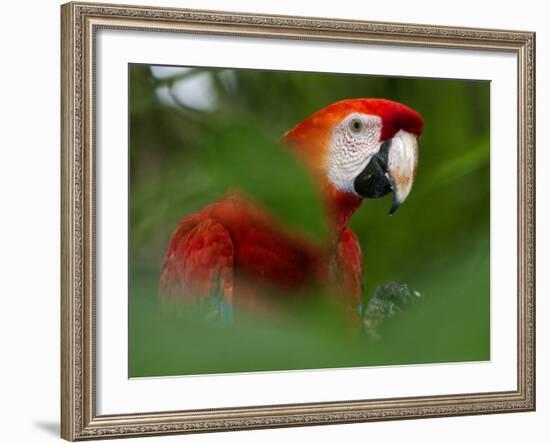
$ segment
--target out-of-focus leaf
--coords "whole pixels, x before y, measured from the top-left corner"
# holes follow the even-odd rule
[[[239,124],[214,131],[199,150],[208,172],[212,177],[219,191],[238,190],[265,207],[278,217],[283,224],[306,233],[318,239],[322,239],[326,235],[327,229],[325,218],[318,193],[310,174],[297,160],[290,150],[271,139],[262,131],[251,125]]]
[[[411,302],[414,293],[402,295],[384,285],[381,294],[373,297],[381,302],[370,305],[382,308],[373,310],[384,314],[376,330],[381,330],[380,340],[369,340],[359,334],[343,333],[341,312],[328,302],[313,298],[304,301],[299,306],[273,316],[265,313],[240,311],[234,322],[220,321],[216,306],[211,307],[216,320],[204,316],[204,309],[215,297],[198,306],[182,304],[175,310],[172,304],[164,306],[155,296],[158,286],[157,274],[151,273],[132,274],[132,300],[129,317],[130,351],[129,376],[136,377],[240,372],[403,364],[412,364],[486,360],[490,359],[489,286],[489,272],[488,239],[483,234],[474,236],[461,250],[450,252],[448,262],[430,267],[430,273],[420,268],[421,275],[409,277],[410,287],[421,288],[426,295],[419,304]]]
[[[489,145],[485,142],[478,142],[475,146],[460,153],[453,158],[449,159],[438,168],[431,176],[428,187],[432,187],[443,186],[453,181],[460,179],[466,175],[475,171],[489,164],[490,157],[489,154]]]

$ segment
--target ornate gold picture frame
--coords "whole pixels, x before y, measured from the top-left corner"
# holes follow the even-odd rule
[[[535,410],[535,34],[530,32],[387,23],[175,9],[80,3],[64,4],[61,9],[62,23],[62,129],[62,195],[61,394],[61,436],[69,441],[89,439],[297,426],[527,411]],[[272,39],[403,46],[414,48],[466,49],[512,53],[517,57],[517,196],[517,389],[506,391],[417,396],[413,397],[335,401],[202,409],[140,413],[129,410],[117,415],[97,415],[96,330],[96,250],[101,247],[96,236],[96,188],[98,177],[96,166],[96,33],[102,29],[117,30],[121,32],[150,32]]]

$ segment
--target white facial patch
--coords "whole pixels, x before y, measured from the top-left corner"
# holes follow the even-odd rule
[[[373,155],[377,153],[380,146],[379,141],[382,128],[382,121],[380,117],[358,113],[351,113],[339,125],[334,128],[326,165],[327,175],[330,181],[340,190],[348,192],[354,192],[354,180],[366,166]]]

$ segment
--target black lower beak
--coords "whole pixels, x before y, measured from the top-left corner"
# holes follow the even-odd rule
[[[392,186],[388,174],[388,155],[391,142],[386,140],[381,146],[378,153],[374,155],[361,173],[354,179],[354,188],[356,193],[365,198],[377,198],[385,196],[392,191]]]

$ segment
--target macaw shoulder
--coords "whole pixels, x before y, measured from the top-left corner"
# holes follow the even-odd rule
[[[284,230],[280,224],[264,210],[257,205],[241,196],[231,194],[204,208],[201,212],[185,218],[181,221],[172,238],[176,242],[191,228],[208,220],[213,221],[224,230],[231,243],[235,269],[256,278],[279,285],[292,287],[303,283],[314,272],[318,262],[320,254],[314,246],[305,240]],[[185,253],[190,254],[197,248],[188,243],[185,248]],[[218,238],[218,233],[214,233],[210,236],[201,238],[201,242],[208,238],[214,242]]]
[[[203,296],[211,292],[217,280],[222,281],[224,297],[228,303],[232,297],[233,269],[234,250],[232,241],[227,231],[222,224],[211,218],[207,218],[197,215],[185,219],[179,224],[171,239],[162,269],[160,283],[161,294],[165,296],[188,297]]]

